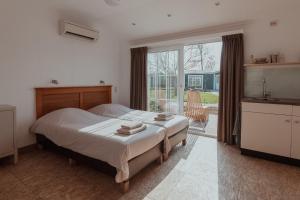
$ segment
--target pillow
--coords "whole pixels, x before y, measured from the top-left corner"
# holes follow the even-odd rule
[[[133,110],[125,106],[118,104],[103,104],[98,106],[97,106],[89,110],[89,112],[93,113],[97,115],[100,115],[112,117],[118,117],[128,113],[132,111],[134,111]]]
[[[39,128],[41,128],[51,126],[60,126],[76,128],[77,126],[79,127],[83,127],[95,124],[110,119],[108,118],[99,116],[81,109],[73,108],[63,108],[65,109],[60,109],[49,113],[45,115],[39,119],[32,125],[31,130],[31,131],[36,133]]]

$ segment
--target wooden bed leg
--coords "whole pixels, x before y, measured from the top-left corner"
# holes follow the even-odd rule
[[[123,193],[127,193],[129,190],[129,180],[125,181],[121,183],[121,188]]]
[[[164,161],[168,160],[168,153],[164,153],[163,155],[163,159]]]
[[[39,143],[38,142],[37,147],[39,150],[43,150],[44,148],[45,147],[41,144]]]
[[[185,139],[183,140],[182,141],[182,145],[185,146],[186,146],[187,142],[187,140]]]
[[[163,155],[159,155],[161,156],[157,159],[157,163],[161,165],[163,164]]]
[[[69,165],[72,166],[76,165],[76,160],[72,159],[73,158],[68,158]]]

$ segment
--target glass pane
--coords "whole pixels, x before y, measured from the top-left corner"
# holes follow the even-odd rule
[[[213,43],[196,44],[190,45],[184,47],[184,60],[185,92],[184,101],[187,102],[187,91],[192,90],[199,91],[199,95],[201,95],[201,103],[211,105],[217,107],[218,102],[219,88],[219,82],[220,66],[221,56],[222,42],[217,42]]]
[[[217,129],[217,120],[218,108],[219,90],[220,68],[222,42],[214,42],[216,43],[193,44],[184,47],[184,76],[185,80],[184,97],[184,107],[185,115],[190,118],[190,128],[200,129],[204,135],[210,135],[216,137]]]
[[[178,112],[178,97],[177,93],[178,69],[178,55],[179,55],[178,51],[164,51],[166,52],[149,53],[148,58],[148,110],[155,112],[167,112],[165,111],[176,113]]]

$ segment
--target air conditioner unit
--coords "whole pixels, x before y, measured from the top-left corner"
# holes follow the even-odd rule
[[[79,38],[86,39],[93,41],[98,40],[99,36],[99,32],[91,28],[73,23],[65,21],[61,21],[60,28],[60,33],[61,35],[77,37]]]

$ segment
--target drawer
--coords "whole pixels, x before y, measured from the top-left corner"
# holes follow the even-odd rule
[[[293,115],[296,116],[300,116],[300,106],[293,106]]]
[[[292,115],[293,106],[291,105],[270,104],[266,103],[254,103],[242,102],[242,111],[244,112],[248,112],[263,113],[270,114],[287,115]],[[300,112],[300,106],[299,108],[299,114]]]

